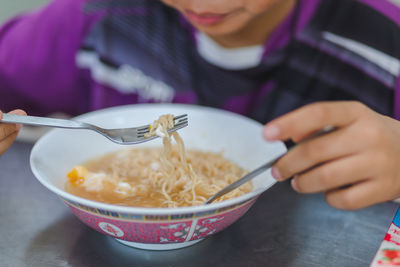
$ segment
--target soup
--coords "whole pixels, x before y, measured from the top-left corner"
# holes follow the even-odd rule
[[[167,130],[173,126],[173,115],[164,115],[152,124],[149,135],[156,134],[163,138],[163,147],[157,148],[124,149],[89,161],[72,169],[67,176],[66,190],[75,195],[93,200],[111,204],[140,207],[179,207],[201,205],[211,196],[226,186],[232,183],[247,173],[236,164],[223,157],[222,153],[214,153],[197,150],[190,150],[186,151],[182,140],[177,132],[169,134]],[[247,183],[218,199],[220,201],[242,195],[251,191],[252,185]],[[172,145],[171,135],[177,143]]]

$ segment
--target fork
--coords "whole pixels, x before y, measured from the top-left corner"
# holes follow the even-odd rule
[[[149,132],[150,128],[150,124],[138,127],[127,128],[109,129],[102,128],[91,124],[79,121],[32,116],[27,116],[11,114],[3,114],[3,117],[0,122],[5,123],[13,123],[37,126],[42,126],[72,129],[83,129],[92,130],[103,135],[110,140],[118,144],[126,145],[137,144],[149,141],[158,137],[158,136],[145,137],[145,134]],[[173,132],[185,127],[188,125],[187,113],[179,116],[174,117],[174,127],[168,129],[168,132]]]

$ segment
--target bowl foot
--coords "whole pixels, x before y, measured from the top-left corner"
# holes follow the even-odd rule
[[[195,244],[203,240],[204,239],[201,239],[190,241],[179,243],[156,244],[150,244],[140,243],[122,240],[120,239],[115,239],[119,242],[125,245],[136,248],[148,250],[169,250],[178,249],[190,246]]]

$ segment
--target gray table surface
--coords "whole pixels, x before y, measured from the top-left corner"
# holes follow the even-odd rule
[[[29,156],[32,145],[16,142],[0,159],[0,266],[162,266],[168,267],[191,266],[343,266],[368,266],[372,260],[399,205],[391,202],[378,205],[362,210],[354,212],[339,211],[329,207],[321,194],[309,195],[300,195],[292,191],[288,183],[277,184],[261,196],[245,216],[227,229],[193,246],[184,249],[158,252],[142,250],[127,247],[108,237],[91,229],[75,218],[69,210],[56,196],[41,185],[32,174],[29,165]]]

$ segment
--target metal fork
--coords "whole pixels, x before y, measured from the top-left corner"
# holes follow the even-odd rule
[[[3,118],[0,122],[5,123],[13,123],[37,126],[42,126],[73,129],[84,129],[96,131],[96,132],[101,134],[110,140],[118,144],[127,145],[142,143],[157,138],[158,136],[145,137],[145,134],[149,132],[150,128],[150,124],[138,127],[113,129],[105,129],[88,123],[72,120],[60,119],[41,117],[10,114],[3,114]],[[168,132],[173,132],[185,127],[188,125],[187,113],[179,116],[174,117],[174,127],[169,129]]]

